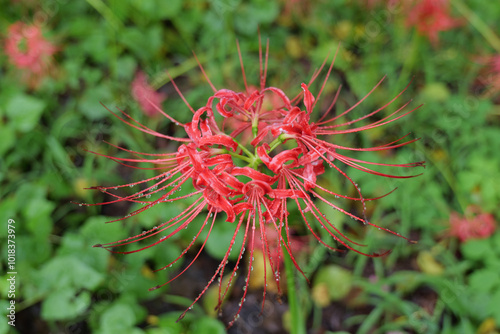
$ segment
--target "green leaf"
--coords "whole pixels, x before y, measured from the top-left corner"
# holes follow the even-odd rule
[[[113,305],[104,312],[100,320],[101,328],[101,333],[111,333],[124,333],[128,332],[134,325],[137,320],[134,313],[132,309],[129,305],[119,303]]]
[[[500,308],[498,307],[500,304],[500,289],[497,289],[493,294],[490,299],[489,306],[488,304],[488,309],[492,311],[491,312],[497,324],[500,323]]]
[[[162,30],[158,25],[147,30],[142,30],[135,27],[129,27],[119,36],[122,43],[126,46],[140,58],[143,59],[149,59],[156,54],[162,45]]]
[[[17,202],[15,197],[14,196],[10,196],[8,197],[4,197],[0,202],[0,221],[5,222],[6,225],[9,219],[13,219],[17,222],[18,220],[16,216],[16,206]],[[0,237],[4,237],[8,234],[7,228],[4,228],[0,229]]]
[[[492,309],[489,305],[491,302],[491,297],[489,293],[481,292],[474,292],[470,294],[459,295],[459,297],[467,307],[468,311],[467,313],[472,316],[479,320],[480,319],[484,319],[485,316],[492,313]]]
[[[125,80],[128,82],[132,81],[133,76],[137,66],[136,60],[132,57],[128,56],[124,56],[117,59],[116,63],[112,63],[113,73],[114,77],[119,80]]]
[[[471,288],[475,291],[481,292],[488,293],[492,291],[494,287],[500,287],[498,280],[498,272],[490,269],[480,269],[473,272],[469,277],[469,284]]]
[[[157,0],[155,1],[151,1],[156,4],[155,5],[154,11],[156,16],[161,19],[165,19],[172,18],[174,17],[180,13],[182,8],[183,0],[170,0],[167,2],[161,0]]]
[[[41,238],[36,235],[34,236],[30,234],[22,234],[20,235],[16,235],[16,243],[18,251],[16,251],[16,260],[18,264],[18,267],[26,266],[30,270],[32,270],[32,267],[41,265],[47,262],[51,258],[53,245],[52,243],[47,242],[47,237]],[[21,268],[18,269],[21,271]]]
[[[491,242],[494,248],[495,254],[497,255],[496,258],[500,259],[500,233],[498,232],[491,237]]]
[[[60,256],[53,259],[47,263],[45,265],[39,272],[40,286],[41,289],[47,292],[67,288],[86,288],[90,290],[94,289],[104,280],[104,276],[80,260],[76,254],[69,256]]]
[[[276,2],[264,0],[254,0],[254,3],[250,11],[251,15],[257,18],[259,22],[263,22],[268,23],[273,21],[277,16],[280,12],[280,5]]]
[[[3,156],[14,144],[16,139],[15,135],[15,131],[14,128],[7,126],[3,124],[0,124],[1,141],[0,142],[0,156]]]
[[[93,60],[99,63],[105,63],[109,61],[110,56],[112,48],[110,46],[110,42],[108,37],[106,33],[102,32],[107,30],[103,26],[96,25],[89,27],[87,23],[87,33],[84,38],[81,39],[81,44],[77,51],[89,54]]]
[[[112,218],[101,216],[90,217],[90,218],[86,220],[84,226],[80,230],[80,235],[91,243],[91,245],[98,243],[104,243],[116,241],[122,239],[127,236],[127,232],[119,222],[105,224]]]
[[[10,321],[10,319],[6,318],[7,313],[7,309],[10,305],[9,301],[5,300],[0,300],[0,317],[4,320],[0,322],[0,334],[5,334],[9,333],[9,329],[12,327],[8,324],[8,321]]]
[[[78,258],[83,262],[99,272],[106,272],[110,253],[102,249],[92,248],[91,246],[96,243],[81,236],[81,233],[66,233],[63,237],[60,246],[56,253],[60,256],[78,254]]]
[[[6,107],[6,113],[10,121],[11,126],[17,130],[23,132],[27,132],[33,129],[38,123],[43,111],[46,106],[45,102],[39,99],[21,93],[11,98]]]
[[[56,172],[60,174],[61,176],[65,175],[69,177],[76,175],[74,165],[69,156],[68,153],[61,143],[52,136],[47,136],[47,149],[46,156],[52,157],[54,166],[57,166]]]
[[[79,109],[83,114],[86,117],[91,120],[101,119],[102,118],[108,116],[108,112],[102,107],[101,102],[106,105],[111,104],[113,99],[110,90],[104,85],[88,88],[79,102]]]
[[[228,251],[235,231],[236,223],[229,223],[224,221],[220,224],[216,224],[207,240],[205,248],[208,253],[213,257],[217,259],[222,259]],[[229,259],[233,260],[237,258],[239,254],[239,246],[243,240],[243,233],[238,233],[235,239],[235,243]]]
[[[28,202],[23,210],[24,215],[27,220],[26,225],[33,235],[39,238],[47,238],[50,233],[51,233],[53,224],[52,220],[50,216],[51,212],[56,208],[56,204],[44,198],[35,198]]]
[[[202,317],[193,322],[190,327],[191,333],[204,334],[226,334],[225,326],[221,322],[216,319],[208,317]]]
[[[488,239],[483,239],[479,240],[470,240],[467,242],[462,244],[461,249],[462,252],[465,257],[472,260],[480,260],[486,257],[491,251],[491,247],[490,243]]]
[[[51,293],[42,303],[42,317],[46,320],[60,320],[71,319],[83,313],[90,304],[90,294],[85,291],[77,294],[75,289],[66,286],[65,288],[59,289]]]
[[[166,314],[159,317],[158,327],[162,330],[161,334],[177,334],[186,333],[186,331],[184,327],[181,322],[177,322],[177,320],[180,314],[180,312],[171,312]]]

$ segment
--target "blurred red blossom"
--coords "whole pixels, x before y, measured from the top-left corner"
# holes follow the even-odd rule
[[[439,43],[438,33],[441,31],[446,31],[463,24],[463,20],[454,18],[450,16],[449,0],[415,0],[413,6],[408,10],[407,17],[407,26],[415,26],[419,33],[428,37],[431,43],[435,46]]]
[[[57,47],[43,37],[41,27],[36,25],[31,25],[21,22],[17,22],[9,26],[5,43],[5,51],[11,63],[19,69],[24,71],[24,75],[29,84],[34,87],[38,84],[40,80],[48,74],[52,67],[52,56],[58,51]]]
[[[141,108],[147,116],[154,116],[159,114],[158,109],[166,98],[166,94],[158,92],[152,87],[148,84],[146,75],[142,71],[138,71],[131,85],[131,90],[133,98],[138,102]]]
[[[481,212],[480,208],[476,206],[469,206],[466,210],[464,217],[454,211],[450,215],[450,229],[449,234],[458,238],[461,242],[465,242],[471,239],[482,239],[487,238],[494,233],[496,226],[495,220],[492,214]]]

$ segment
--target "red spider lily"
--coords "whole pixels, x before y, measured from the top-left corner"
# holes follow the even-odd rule
[[[42,78],[48,73],[52,66],[51,56],[59,49],[43,37],[41,27],[35,25],[31,25],[21,22],[17,22],[9,26],[7,37],[5,40],[5,51],[11,63],[18,68],[25,71],[25,75],[28,81],[32,86],[36,86],[41,78]]]
[[[408,11],[407,24],[409,26],[415,26],[419,33],[427,36],[433,45],[437,45],[439,41],[438,34],[441,31],[446,31],[454,28],[464,23],[463,20],[452,18],[449,12],[449,4],[448,0],[417,0],[414,6]]]
[[[474,206],[469,206],[466,211],[466,215],[462,217],[457,212],[452,212],[450,215],[450,228],[449,235],[457,237],[462,243],[472,239],[482,239],[487,238],[493,234],[496,228],[495,220],[492,214],[481,212],[481,208]]]
[[[166,94],[158,92],[154,89],[147,83],[147,79],[145,74],[141,71],[138,71],[131,85],[131,90],[133,98],[138,102],[141,108],[145,114],[151,117],[160,114],[154,106],[160,106],[161,104],[166,98]]]
[[[159,133],[136,121],[123,111],[121,115],[111,112],[127,124],[146,133],[180,143],[177,152],[165,154],[139,153],[115,146],[131,154],[133,158],[107,157],[123,165],[135,168],[135,163],[150,163],[160,174],[152,178],[115,187],[95,187],[113,198],[105,203],[84,205],[110,204],[125,201],[145,205],[127,216],[135,215],[161,203],[182,200],[192,202],[182,212],[150,230],[120,241],[95,245],[116,253],[134,253],[161,243],[189,226],[198,229],[192,241],[176,259],[159,270],[166,269],[181,259],[195,244],[201,235],[206,235],[193,260],[177,275],[168,281],[151,289],[156,289],[176,279],[191,266],[203,250],[215,224],[233,224],[234,232],[226,253],[207,285],[180,318],[197,302],[215,280],[219,280],[219,309],[242,262],[243,254],[248,254],[247,273],[241,302],[230,327],[237,319],[246,296],[251,276],[255,250],[264,257],[264,276],[270,269],[279,289],[280,273],[279,257],[274,256],[275,245],[279,245],[304,276],[292,252],[296,248],[292,243],[289,203],[295,203],[308,230],[324,246],[336,251],[344,251],[333,247],[318,232],[323,228],[332,239],[343,247],[374,258],[386,254],[369,254],[359,250],[363,245],[352,240],[338,229],[315,204],[320,201],[365,224],[377,227],[408,240],[397,233],[376,225],[339,207],[328,198],[332,196],[363,202],[385,197],[364,198],[359,187],[337,164],[342,163],[375,175],[394,178],[409,177],[392,175],[373,170],[364,165],[400,167],[406,168],[422,166],[423,162],[403,164],[386,164],[363,161],[347,156],[342,152],[357,151],[383,151],[403,146],[416,140],[401,142],[406,136],[396,141],[370,148],[353,148],[325,140],[336,135],[364,131],[390,123],[418,109],[402,112],[407,103],[389,115],[367,125],[345,128],[376,115],[400,97],[400,93],[385,105],[356,120],[337,124],[338,119],[346,115],[366,99],[370,92],[357,103],[339,115],[329,117],[340,91],[336,95],[328,111],[316,123],[310,120],[333,67],[334,58],[316,97],[308,90],[326,65],[326,60],[308,83],[301,85],[302,91],[292,100],[280,89],[266,86],[267,61],[269,47],[267,43],[264,61],[261,46],[259,50],[260,64],[260,83],[257,89],[250,87],[247,82],[239,45],[238,49],[245,88],[243,92],[215,88],[200,65],[201,69],[213,91],[206,103],[196,110],[189,104],[173,81],[174,87],[193,114],[191,122],[182,124],[163,111],[150,100],[151,107],[186,130],[187,138],[173,137]],[[357,189],[358,197],[345,196],[324,188],[317,178],[325,172],[325,166],[332,167]],[[139,186],[143,189],[127,196],[119,195],[110,190]],[[119,251],[115,248],[146,241],[150,243],[133,250]],[[188,180],[193,185],[187,193],[174,196]],[[223,277],[228,271],[231,275],[226,286],[222,286]],[[235,263],[228,262],[234,248],[237,256]],[[270,95],[274,103],[264,103],[265,97]],[[225,223],[216,219],[220,213],[225,216]],[[268,284],[264,284],[263,307]],[[243,239],[241,243],[235,241],[240,233]]]

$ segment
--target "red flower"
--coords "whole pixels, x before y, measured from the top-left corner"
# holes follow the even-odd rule
[[[146,114],[146,115],[151,117],[159,114],[157,109],[166,98],[166,94],[158,92],[154,89],[147,83],[147,79],[145,74],[141,71],[138,71],[131,85],[131,90],[133,98],[138,102],[141,108]]]
[[[123,201],[142,203],[144,207],[130,214],[135,215],[155,205],[179,200],[192,202],[185,210],[155,228],[124,240],[96,246],[117,253],[134,253],[161,243],[189,226],[198,229],[192,241],[177,259],[158,270],[166,269],[185,255],[202,235],[206,235],[194,259],[177,275],[169,281],[151,289],[156,289],[174,280],[190,267],[202,251],[215,224],[231,224],[235,227],[232,239],[227,246],[228,250],[205,288],[192,304],[196,303],[215,280],[219,280],[219,309],[242,261],[243,255],[248,253],[247,273],[240,305],[231,326],[240,313],[248,288],[256,248],[269,262],[269,268],[263,268],[271,271],[279,288],[280,270],[278,258],[273,255],[276,244],[284,248],[298,270],[302,272],[295,260],[290,232],[289,205],[298,209],[308,230],[324,246],[336,251],[345,251],[331,246],[321,236],[320,229],[324,229],[340,247],[373,257],[385,254],[368,254],[359,250],[363,245],[352,240],[338,229],[315,204],[321,202],[365,224],[377,227],[408,240],[396,233],[376,225],[337,206],[329,197],[335,196],[364,202],[380,198],[364,198],[359,187],[338,165],[342,163],[375,175],[396,178],[412,176],[397,176],[376,171],[364,165],[403,167],[423,166],[423,162],[403,164],[388,164],[367,162],[347,156],[344,152],[390,150],[413,142],[399,140],[371,148],[353,148],[325,140],[336,135],[363,131],[390,123],[410,113],[416,109],[401,113],[408,102],[391,114],[366,125],[345,128],[377,114],[396,100],[400,93],[385,105],[359,119],[338,124],[338,119],[346,115],[366,99],[370,92],[357,103],[337,116],[328,116],[339,94],[335,96],[329,110],[316,123],[311,120],[314,109],[333,67],[333,60],[319,92],[315,97],[308,89],[322,71],[326,61],[307,84],[303,83],[301,92],[292,100],[279,88],[265,86],[268,51],[267,44],[264,62],[260,49],[260,84],[256,90],[247,84],[244,68],[241,62],[245,90],[241,92],[217,88],[207,79],[214,92],[207,102],[196,110],[189,105],[175,84],[175,88],[193,114],[192,121],[183,125],[155,105],[154,109],[183,128],[188,138],[171,137],[154,131],[139,123],[123,112],[124,117],[112,113],[135,129],[169,140],[178,141],[180,145],[174,154],[141,153],[119,148],[132,154],[134,158],[108,157],[123,165],[138,168],[131,164],[150,162],[159,173],[156,177],[115,187],[95,187],[114,199],[94,205],[110,204]],[[357,189],[357,198],[336,193],[323,187],[317,178],[325,172],[325,166],[333,168]],[[142,189],[129,196],[117,195],[112,189],[134,187],[139,185]],[[119,251],[115,248],[152,239],[150,243],[135,250]],[[189,180],[193,185],[175,198],[175,194]],[[230,271],[228,286],[221,287],[223,275]],[[236,263],[228,263],[233,251],[237,256]],[[219,214],[224,214],[226,222],[216,220]],[[236,242],[238,234],[242,235],[242,243]],[[263,102],[268,96],[273,104]],[[267,289],[264,284],[264,301]],[[202,214],[203,220],[195,219]]]
[[[48,73],[52,65],[52,55],[57,52],[58,48],[44,38],[40,27],[35,25],[29,25],[22,22],[17,22],[9,26],[7,37],[5,41],[5,51],[11,63],[18,68],[26,72],[27,80],[34,86]]]
[[[407,24],[409,26],[415,26],[419,33],[427,36],[433,45],[437,45],[439,41],[438,34],[441,31],[446,31],[454,28],[464,23],[462,20],[456,19],[451,17],[449,11],[449,5],[448,0],[417,0],[415,5],[408,11]]]
[[[452,212],[450,215],[450,230],[449,234],[458,238],[461,242],[465,242],[471,239],[482,239],[487,238],[493,234],[496,228],[495,220],[492,214],[481,212],[480,208],[473,206],[469,206],[466,211],[466,215],[462,217],[456,212]]]

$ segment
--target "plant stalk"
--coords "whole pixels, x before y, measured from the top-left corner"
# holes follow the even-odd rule
[[[284,260],[285,270],[287,285],[287,289],[288,301],[290,309],[291,327],[291,334],[306,334],[305,323],[303,314],[300,307],[299,300],[297,293],[298,289],[297,288],[295,277],[295,267],[293,263],[291,258],[286,249],[284,249]]]

